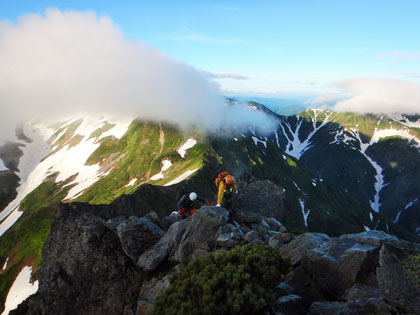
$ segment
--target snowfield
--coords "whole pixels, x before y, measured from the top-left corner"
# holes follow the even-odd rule
[[[186,151],[192,148],[192,147],[198,142],[194,139],[191,138],[187,140],[177,151],[183,159],[184,158],[185,158]]]
[[[168,186],[176,184],[182,181],[187,178],[198,170],[199,169],[196,169],[192,170],[188,170],[184,173],[170,182],[164,185],[164,186]]]
[[[114,121],[109,119],[85,117],[83,121],[75,131],[73,135],[79,135],[83,137],[77,145],[71,146],[68,144],[61,148],[53,154],[49,155],[50,153],[59,148],[58,145],[59,136],[51,146],[46,142],[59,129],[49,127],[45,124],[25,124],[24,129],[25,135],[32,139],[33,143],[26,143],[21,149],[23,153],[18,166],[20,171],[17,175],[21,178],[21,184],[17,190],[18,193],[16,197],[0,214],[0,221],[7,217],[0,225],[0,236],[13,225],[23,212],[18,212],[21,201],[31,192],[43,182],[46,177],[53,174],[58,174],[54,182],[60,182],[65,180],[72,176],[76,177],[67,185],[75,185],[69,191],[65,199],[73,199],[101,178],[107,175],[110,170],[101,170],[100,164],[90,165],[85,165],[86,160],[100,145],[98,140],[110,135],[120,138],[127,130],[131,120],[126,120]],[[87,139],[97,129],[103,126],[105,121],[117,124],[98,138]],[[59,135],[63,135],[71,123],[78,119],[72,119],[64,124],[65,130]],[[14,140],[16,143],[20,140]]]
[[[31,277],[32,267],[25,266],[21,271],[15,280],[13,284],[8,293],[5,304],[5,308],[2,315],[7,315],[12,310],[16,308],[19,304],[25,300],[31,295],[37,292],[38,288],[38,280],[31,284]]]
[[[157,174],[156,174],[149,179],[153,180],[157,180],[165,178],[164,177],[163,172],[170,168],[173,165],[170,160],[164,159],[163,161],[162,159],[162,164],[163,164],[161,169],[159,173]]]

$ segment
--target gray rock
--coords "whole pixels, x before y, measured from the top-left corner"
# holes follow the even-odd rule
[[[139,267],[147,271],[153,270],[164,260],[168,259],[183,263],[187,262],[196,249],[208,250],[215,246],[219,228],[227,224],[229,217],[229,213],[225,208],[209,207],[202,207],[193,215],[182,221],[174,223],[163,237],[154,245],[140,256],[137,263]]]
[[[356,283],[349,289],[347,289],[343,297],[345,300],[366,299],[366,298],[379,297],[381,296],[381,290],[377,287],[370,286],[365,284],[357,283]]]
[[[278,299],[274,307],[275,307],[276,311],[286,315],[293,315],[306,314],[307,310],[307,309],[305,305],[301,296],[291,294],[289,295],[283,296]]]
[[[285,256],[291,259],[292,265],[299,263],[302,258],[305,254],[307,250],[317,248],[326,244],[330,239],[328,235],[320,233],[306,233],[299,236],[294,240],[286,245],[280,248],[280,253]]]
[[[174,223],[162,238],[150,248],[140,256],[137,262],[137,266],[147,271],[151,271],[155,269],[159,264],[169,257],[171,253],[175,250],[182,237],[184,232],[188,225],[189,221],[188,219],[182,221]]]
[[[249,231],[249,232],[245,234],[244,239],[249,242],[251,242],[255,240],[259,239],[259,235],[257,231],[253,230]]]
[[[283,225],[279,221],[272,217],[268,218],[264,218],[263,220],[269,225],[269,229],[271,229],[277,231]]]
[[[268,180],[258,180],[250,183],[243,188],[234,203],[232,210],[232,215],[234,219],[241,223],[256,223],[261,221],[265,217],[272,217],[278,220],[281,220],[286,210],[284,204],[285,195],[280,187]]]
[[[60,203],[56,219],[52,225],[50,234],[43,248],[43,260],[38,274],[39,278],[39,286],[38,293],[27,301],[30,314],[132,314],[136,307],[141,283],[135,266],[124,253],[117,235],[106,225],[105,221],[91,214],[85,212],[66,209]]]
[[[109,227],[116,232],[117,231],[117,227],[122,223],[126,221],[125,217],[123,216],[119,216],[108,220],[106,223],[108,226]]]
[[[136,263],[140,255],[148,249],[158,241],[165,233],[163,230],[147,218],[139,218],[132,216],[127,220],[119,224],[117,229],[117,233],[122,245],[123,250],[132,261]]]
[[[346,302],[314,302],[311,306],[307,314],[310,315],[360,315],[381,314],[386,315],[397,314],[396,310],[387,304],[383,298],[379,297],[375,298],[362,299],[354,300],[350,300]]]
[[[411,278],[414,276],[407,274],[408,270],[403,266],[402,262],[406,260],[409,256],[418,255],[420,254],[420,252],[411,251],[411,252],[400,249],[390,244],[383,244],[383,245],[380,251],[379,268],[377,270],[377,277],[380,288],[386,299],[403,310],[408,313],[417,313],[420,309],[420,287],[414,281],[419,280]]]
[[[188,261],[195,249],[202,248],[204,242],[208,246],[216,241],[217,237],[217,232],[220,227],[227,224],[229,217],[229,211],[223,208],[211,207],[203,207],[197,211],[195,215],[192,216],[190,221],[184,232],[175,252],[172,258],[174,260],[183,263]]]

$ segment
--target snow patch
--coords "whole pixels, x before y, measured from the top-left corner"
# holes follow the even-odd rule
[[[416,199],[406,205],[404,209],[399,211],[398,213],[393,221],[395,223],[397,223],[399,220],[402,213],[413,205],[418,199],[416,197]]]
[[[185,158],[186,151],[192,148],[192,147],[198,142],[194,139],[191,138],[187,140],[177,151],[183,159],[184,158]]]
[[[14,225],[14,224],[20,217],[23,213],[23,211],[19,211],[19,209],[17,208],[14,210],[1,222],[0,227],[0,236],[2,236],[10,227]]]
[[[252,136],[252,140],[253,140],[255,145],[258,147],[258,142],[261,142],[265,147],[266,148],[267,148],[267,144],[266,141],[261,140],[254,136]]]
[[[369,214],[371,222],[373,222],[373,214],[370,212]]]
[[[311,210],[309,208],[307,212],[305,212],[305,206],[303,200],[299,199],[299,201],[301,208],[303,216],[304,222],[306,227],[308,226],[307,224],[307,220]]]
[[[317,186],[316,179],[312,179],[312,181],[311,181],[313,186],[316,187]]]
[[[5,165],[2,159],[0,157],[0,173],[1,171],[5,171],[9,170]]]
[[[6,270],[9,259],[9,256],[6,260],[6,261],[3,266],[2,270]]]
[[[298,186],[294,181],[292,181],[295,186],[298,190],[298,191],[302,191],[301,190]]]
[[[304,141],[301,141],[299,137],[299,132],[305,119],[300,116],[296,116],[298,120],[298,124],[296,127],[295,131],[293,131],[291,125],[287,120],[283,120],[279,125],[282,129],[284,135],[288,141],[285,152],[286,153],[298,159],[301,157],[304,152],[308,150],[312,146],[311,141],[312,137],[323,127],[328,123],[328,119],[331,114],[327,115],[326,117],[318,127],[317,115],[323,110],[314,109],[311,111],[315,114],[311,116],[312,122],[312,130]],[[290,138],[285,128],[288,130],[291,135]]]
[[[195,169],[193,170],[188,170],[184,173],[170,182],[164,185],[164,186],[168,186],[176,184],[182,181],[187,178],[199,169]]]
[[[163,161],[162,159],[162,164],[163,164],[161,169],[159,173],[154,175],[149,179],[154,180],[163,179],[164,177],[163,172],[170,168],[173,165],[170,160],[164,159]]]
[[[136,182],[138,179],[137,178],[133,178],[133,179],[128,182],[130,183],[128,183],[123,187],[126,187],[133,186]]]
[[[31,284],[31,277],[32,267],[25,266],[21,271],[15,280],[11,287],[9,291],[6,299],[4,313],[3,311],[2,315],[7,315],[11,310],[16,309],[19,304],[28,298],[28,297],[37,292],[38,288],[38,280]]]
[[[366,232],[369,232],[371,229],[368,227],[364,225],[364,228]]]

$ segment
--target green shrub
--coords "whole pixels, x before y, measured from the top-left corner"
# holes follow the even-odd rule
[[[420,254],[416,255],[413,255],[409,256],[404,260],[402,262],[403,269],[404,273],[404,277],[415,286],[419,288],[420,288]]]
[[[269,304],[274,298],[273,290],[283,277],[290,269],[290,262],[282,257],[275,251],[262,245],[249,244],[236,247],[229,251],[222,251],[212,254],[201,256],[182,268],[179,273],[172,275],[169,287],[160,294],[156,300],[153,314],[219,314],[254,314]]]

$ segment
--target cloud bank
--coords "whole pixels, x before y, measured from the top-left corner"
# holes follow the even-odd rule
[[[0,131],[4,138],[17,121],[72,116],[82,114],[130,116],[138,116],[142,118],[164,120],[183,126],[191,124],[213,129],[224,125],[229,118],[231,110],[219,96],[219,87],[202,73],[183,63],[173,60],[143,42],[127,40],[109,17],[97,17],[94,12],[62,12],[58,10],[48,9],[43,16],[37,14],[22,16],[16,25],[5,21],[0,23]],[[267,125],[267,117],[245,107],[239,118],[230,121],[232,127],[253,123]]]
[[[420,113],[420,84],[404,80],[380,78],[360,78],[350,80],[342,81],[337,84],[337,87],[340,92],[333,95],[339,99],[340,94],[347,98],[343,100],[338,100],[332,109],[339,112],[377,113],[405,113],[409,114]],[[328,99],[327,97],[319,97],[318,101],[323,99],[324,101]]]

